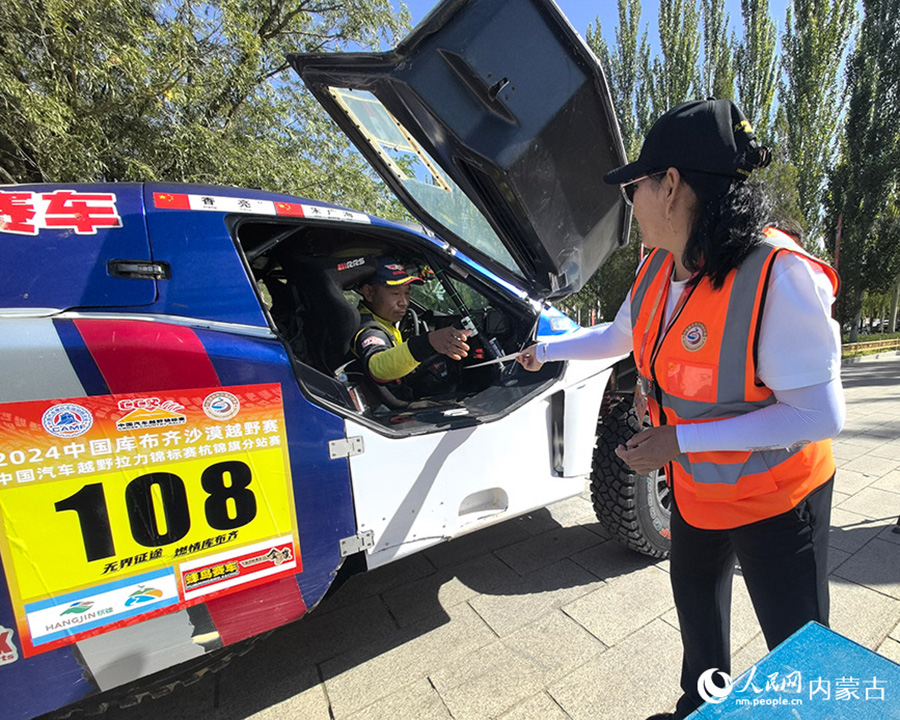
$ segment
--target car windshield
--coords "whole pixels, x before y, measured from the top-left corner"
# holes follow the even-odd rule
[[[379,156],[383,165],[403,186],[428,218],[419,218],[430,225],[429,218],[447,228],[460,238],[515,273],[521,272],[501,241],[482,214],[450,177],[441,170],[433,159],[381,103],[374,95],[370,92],[331,87],[329,91],[342,109],[362,132],[366,140]]]
[[[412,300],[423,307],[441,314],[453,314],[461,311],[460,302],[470,311],[482,311],[490,305],[488,299],[468,285],[464,284],[445,274],[443,283],[433,280],[421,285],[414,285],[411,289]],[[456,301],[451,297],[449,289],[456,295]]]

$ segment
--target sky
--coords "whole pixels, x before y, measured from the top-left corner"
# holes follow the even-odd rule
[[[599,17],[605,40],[612,45],[615,41],[614,31],[618,20],[617,0],[556,0],[557,4],[575,29],[584,38],[589,23],[595,23]],[[643,0],[641,26],[649,25],[648,37],[652,48],[658,47],[658,32],[656,26],[658,2],[651,0]],[[439,0],[405,0],[410,12],[413,25],[418,24]],[[783,30],[785,13],[788,0],[769,0],[770,13],[775,21],[779,34]],[[740,0],[726,0],[726,11],[730,17],[732,27],[740,36],[742,24],[740,6]]]

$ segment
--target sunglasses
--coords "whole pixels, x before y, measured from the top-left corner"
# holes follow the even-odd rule
[[[658,171],[643,175],[625,183],[620,184],[620,190],[625,201],[629,206],[633,205],[634,196],[638,183],[648,178],[666,174],[667,171]]]

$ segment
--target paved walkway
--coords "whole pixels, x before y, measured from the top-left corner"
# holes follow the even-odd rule
[[[656,562],[625,550],[607,538],[594,520],[589,497],[585,494],[539,512],[468,536],[357,578],[300,623],[278,630],[220,672],[164,698],[109,712],[106,720],[182,719],[227,720],[360,720],[533,719],[640,720],[673,704],[679,693],[680,643],[665,562]],[[900,535],[890,532],[900,513],[900,357],[867,359],[843,368],[849,418],[834,446],[838,466],[831,538],[832,627],[839,632],[900,663]],[[734,675],[755,663],[767,651],[741,579],[735,581],[732,640]]]

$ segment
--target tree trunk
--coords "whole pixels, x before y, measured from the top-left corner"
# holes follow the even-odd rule
[[[862,309],[860,308],[856,313],[851,324],[848,336],[848,342],[852,344],[858,342],[859,327],[860,325],[862,314]]]
[[[898,301],[900,301],[900,276],[896,278],[891,300],[891,304],[889,318],[890,331],[894,333],[898,331]]]

